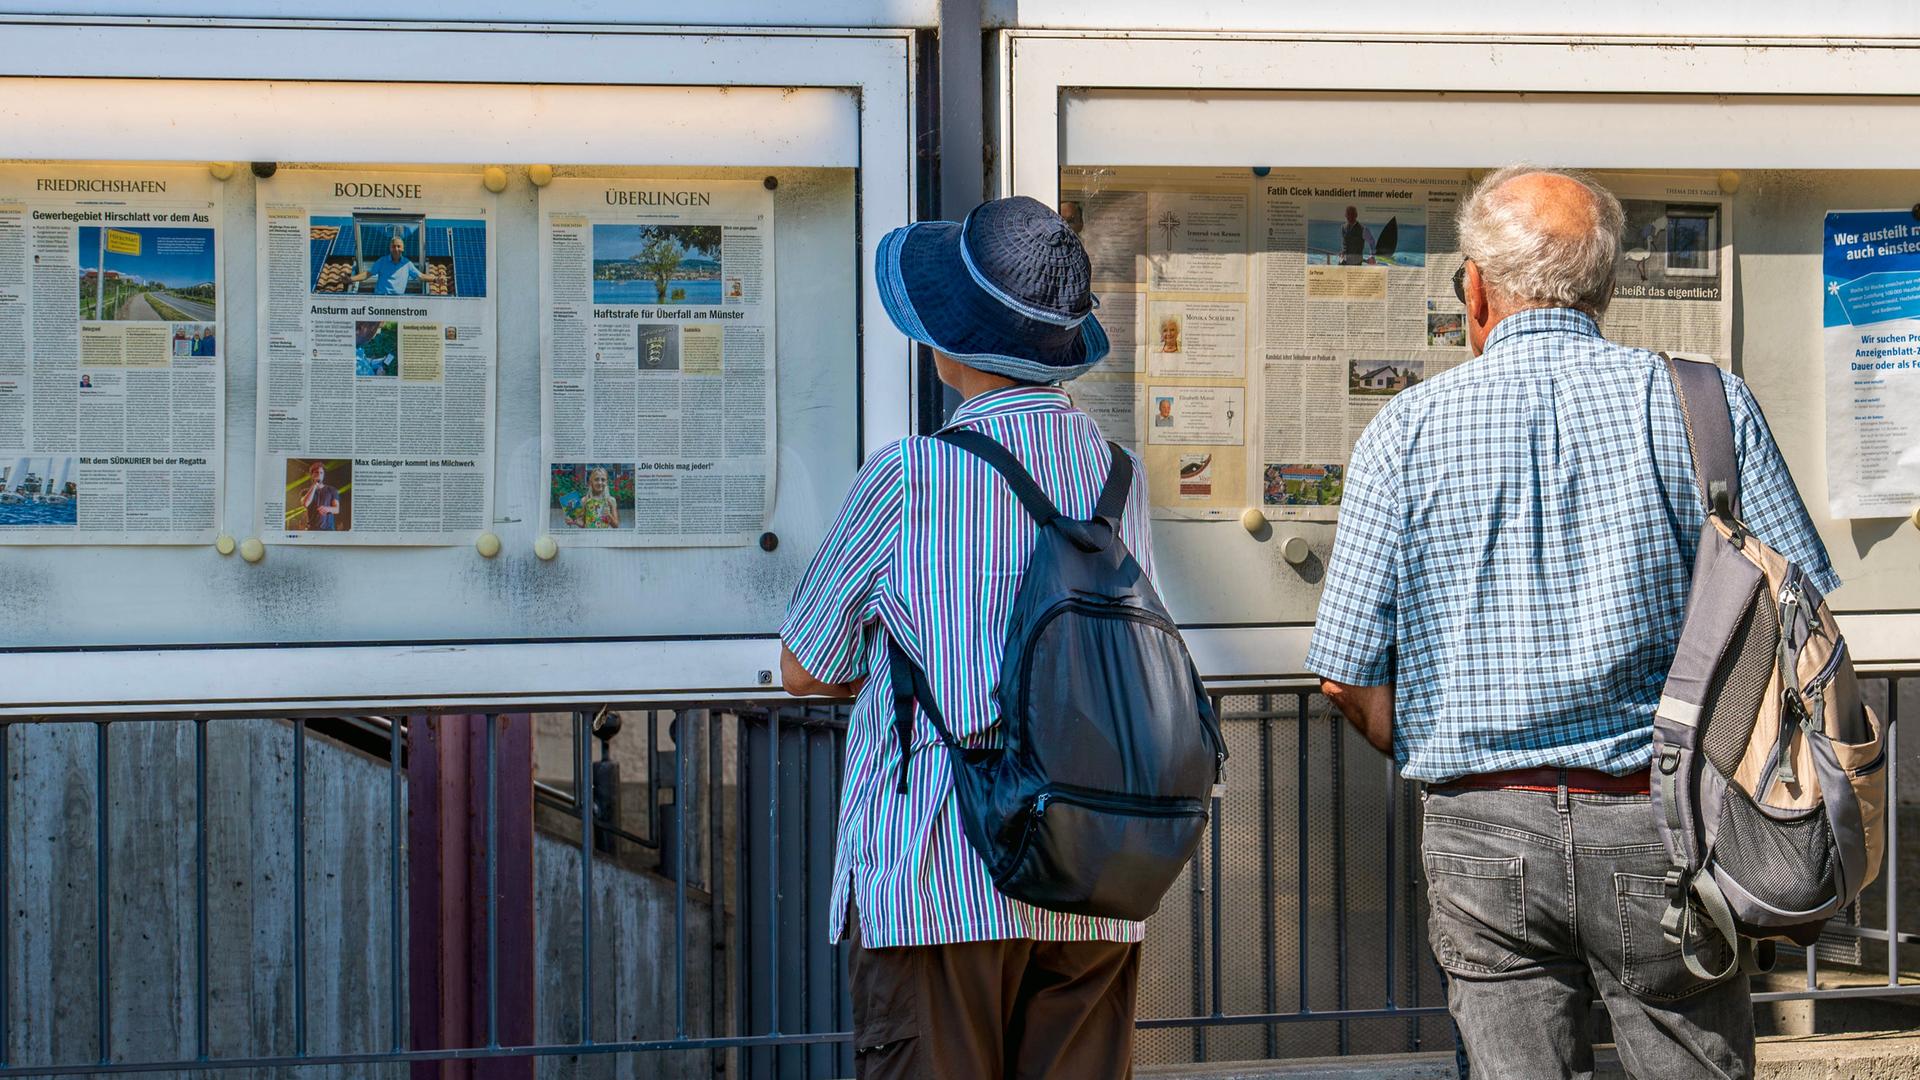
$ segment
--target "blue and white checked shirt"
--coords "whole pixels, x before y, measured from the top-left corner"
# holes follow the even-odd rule
[[[1395,684],[1393,750],[1405,776],[1430,782],[1520,767],[1586,767],[1622,775],[1648,764],[1654,711],[1675,650],[1704,514],[1677,398],[1664,363],[1653,353],[1607,342],[1592,319],[1572,309],[1535,309],[1509,316],[1492,329],[1483,356],[1397,395],[1372,421],[1355,447],[1307,669],[1348,685]],[[1840,584],[1750,390],[1730,373],[1723,379],[1734,420],[1742,516],[1752,532],[1805,570],[1824,593]]]
[[[924,670],[946,721],[957,739],[986,746],[998,714],[994,697],[1015,595],[1037,538],[1037,526],[998,474],[972,454],[930,438],[915,437],[889,446],[870,457],[794,597],[780,635],[804,668],[821,681],[837,683],[867,676],[849,721],[829,931],[836,942],[842,933],[849,892],[857,907],[863,946],[878,947],[1003,939],[1138,941],[1142,923],[1054,913],[1007,898],[994,889],[984,865],[963,836],[953,797],[949,757],[923,716],[916,727],[907,794],[897,793],[899,758],[887,672],[887,635],[895,635]],[[1110,453],[1094,421],[1057,388],[1024,386],[989,391],[959,405],[947,426],[979,430],[1008,448],[1065,515],[1090,517],[1110,467]],[[1144,472],[1135,461],[1135,479],[1119,533],[1144,570],[1151,574],[1150,523]]]

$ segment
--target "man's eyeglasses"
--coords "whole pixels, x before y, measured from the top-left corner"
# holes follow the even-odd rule
[[[1465,304],[1464,282],[1467,265],[1467,260],[1463,260],[1453,276],[1452,281],[1453,290],[1460,303]]]

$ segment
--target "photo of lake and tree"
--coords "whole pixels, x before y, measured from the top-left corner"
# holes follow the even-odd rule
[[[722,303],[721,225],[653,225],[597,224],[593,226],[593,300],[595,304],[694,305],[716,305]]]

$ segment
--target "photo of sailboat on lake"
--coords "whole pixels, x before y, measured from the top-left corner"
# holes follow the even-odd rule
[[[77,479],[77,458],[70,456],[0,459],[0,528],[61,526],[72,527],[77,525],[78,494]]]
[[[597,304],[625,304],[659,306],[713,305],[722,304],[721,225],[645,225],[597,224],[593,226],[593,302]]]

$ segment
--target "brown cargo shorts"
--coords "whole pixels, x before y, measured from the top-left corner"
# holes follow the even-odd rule
[[[854,1021],[856,1077],[865,1080],[1120,1080],[1131,1077],[1139,954],[1138,943],[1052,942],[1021,939],[868,949],[861,944],[857,917],[850,912],[848,932]]]

